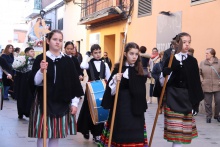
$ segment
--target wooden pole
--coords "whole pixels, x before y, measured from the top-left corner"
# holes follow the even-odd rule
[[[166,87],[168,79],[168,74],[165,78],[164,84],[162,90],[160,97],[159,103],[158,106],[156,113],[156,116],[155,117],[153,126],[152,131],[150,138],[149,147],[151,147],[152,142],[154,134],[154,132],[156,127],[157,119],[158,121],[159,110],[162,103]],[[168,68],[171,68],[175,52],[175,49],[173,49],[171,53],[170,59],[168,64]],[[182,44],[183,46],[182,41],[180,38],[180,42],[178,46],[179,50],[182,50]]]
[[[117,104],[118,99],[118,95],[119,91],[120,81],[117,81],[116,90],[116,92],[114,102],[112,117],[110,127],[110,132],[109,136],[108,147],[111,147],[112,137],[114,126],[115,116]],[[122,69],[122,65],[124,56],[124,48],[126,43],[127,37],[127,32],[129,21],[128,19],[126,25],[126,26],[124,34],[124,38],[121,52],[121,56],[120,60],[119,69],[118,73],[121,73]]]
[[[47,122],[47,81],[46,74],[46,70],[44,70],[43,75],[43,147],[46,147],[47,146],[46,142],[47,144],[47,128],[46,130]],[[43,60],[46,61],[46,37],[44,37],[43,46]]]

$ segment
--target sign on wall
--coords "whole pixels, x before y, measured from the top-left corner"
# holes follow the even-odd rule
[[[162,51],[167,49],[170,48],[170,43],[174,37],[182,31],[182,13],[180,10],[179,12],[171,13],[172,15],[169,16],[160,14],[159,15],[157,19],[157,34],[156,45],[159,51]]]

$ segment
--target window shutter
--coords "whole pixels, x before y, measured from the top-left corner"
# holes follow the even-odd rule
[[[59,30],[63,30],[63,18],[62,18],[58,20],[58,28]]]
[[[150,15],[152,10],[152,6],[151,3],[152,5],[152,0],[139,0],[138,7],[138,15],[139,17],[143,16]]]

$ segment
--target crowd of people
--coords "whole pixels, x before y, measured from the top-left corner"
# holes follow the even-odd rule
[[[79,131],[87,141],[91,133],[94,142],[100,147],[104,147],[108,145],[112,120],[114,103],[116,92],[118,92],[118,98],[113,131],[111,146],[116,147],[121,146],[126,147],[133,146],[148,147],[148,141],[144,114],[148,108],[148,104],[153,104],[153,97],[158,98],[158,104],[163,86],[162,79],[168,76],[168,81],[166,85],[166,91],[162,101],[162,105],[158,106],[160,114],[164,113],[164,139],[172,143],[172,147],[180,147],[184,144],[190,144],[193,138],[198,136],[196,125],[194,117],[199,111],[200,102],[204,99],[206,115],[206,122],[211,124],[212,116],[220,123],[220,61],[216,56],[216,51],[212,48],[207,48],[205,54],[207,58],[198,65],[196,58],[193,57],[194,49],[190,46],[192,38],[188,33],[183,32],[175,36],[171,42],[169,50],[159,52],[157,48],[152,48],[152,54],[148,54],[146,46],[140,46],[134,42],[130,42],[125,45],[122,64],[120,63],[113,64],[106,51],[102,58],[102,48],[97,44],[93,44],[84,57],[77,50],[77,46],[70,41],[67,41],[64,46],[64,53],[62,52],[63,38],[62,32],[58,30],[54,30],[47,34],[47,43],[46,60],[43,60],[43,53],[35,57],[34,48],[29,47],[24,50],[23,66],[15,66],[19,59],[20,48],[15,48],[10,44],[6,46],[0,57],[0,86],[2,91],[2,96],[0,108],[2,109],[3,100],[8,100],[9,93],[17,102],[18,118],[29,117],[29,122],[28,137],[37,138],[37,147],[43,146],[43,116],[46,115],[47,121],[47,135],[49,147],[57,147],[60,138],[64,138],[68,135],[74,135]],[[93,123],[88,100],[88,93],[84,92],[80,81],[83,81],[85,72],[88,76],[88,82],[96,81],[101,79],[107,82],[101,103],[102,108],[110,111],[107,121],[97,124]],[[44,78],[43,73],[46,70],[47,81],[47,114],[43,114],[43,82]],[[80,111],[78,105],[83,95],[84,100]],[[212,101],[214,98],[215,106],[214,112],[212,112]],[[146,99],[146,94],[149,89],[149,100]],[[79,110],[79,114],[78,121],[75,115]],[[168,66],[170,59],[172,59],[172,65]],[[151,87],[147,89],[147,80]],[[117,91],[117,83],[119,83],[119,91]],[[121,72],[118,71],[121,66],[122,68]]]

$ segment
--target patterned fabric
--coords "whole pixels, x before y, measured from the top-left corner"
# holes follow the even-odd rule
[[[194,117],[193,118],[192,113],[190,113],[186,115],[172,111],[171,110],[168,106],[165,107],[164,120],[164,139],[165,139],[170,142],[173,142],[185,144],[190,144],[192,139],[199,136],[198,135],[197,130]]]
[[[55,118],[57,117],[53,117],[47,116],[47,127],[46,125],[47,131],[47,138],[65,138],[68,134],[72,135],[76,135],[76,125],[75,116],[74,116],[69,113],[61,117]],[[43,115],[40,109],[39,103],[37,101],[37,97],[31,109],[30,116],[29,124],[28,137],[39,138],[43,138]]]
[[[113,142],[111,143],[111,147],[148,147],[147,133],[146,129],[146,125],[144,125],[144,142],[136,143],[127,143],[119,144],[115,142]],[[106,122],[101,136],[100,141],[98,144],[98,147],[107,147],[108,145],[108,143],[110,131],[109,127],[110,128],[109,124]]]

